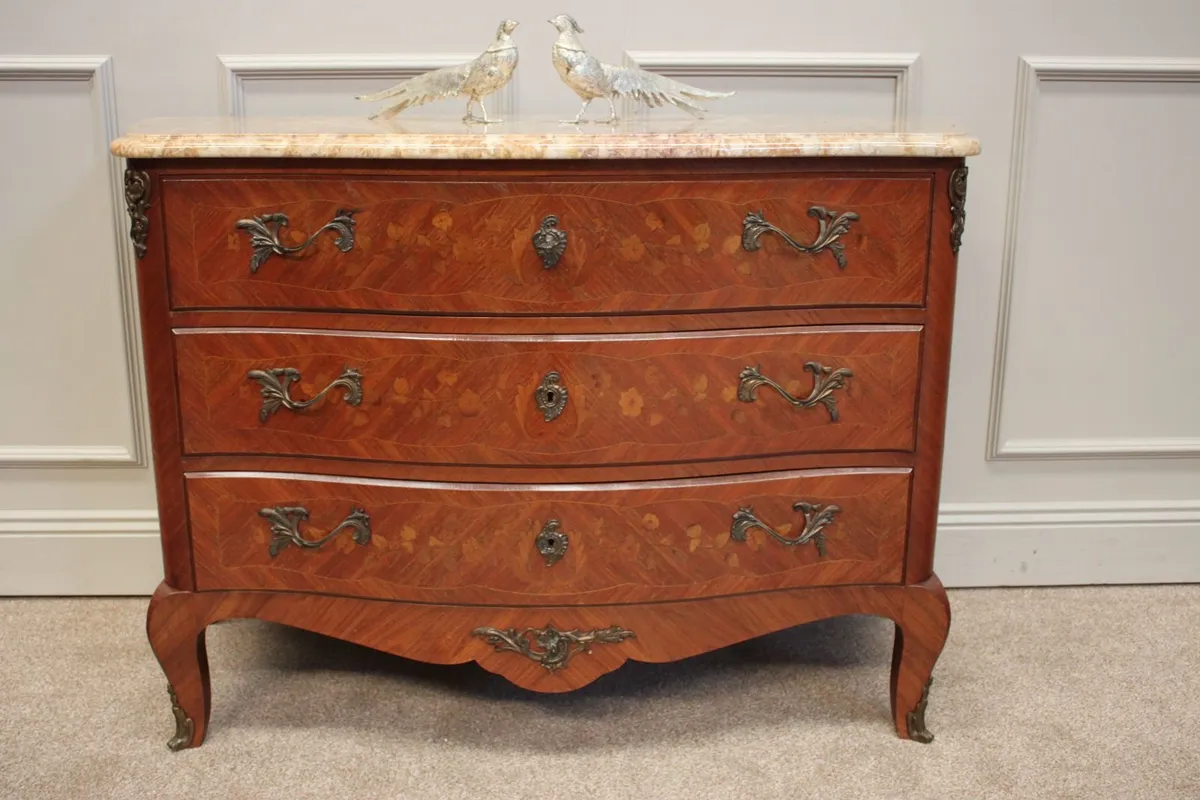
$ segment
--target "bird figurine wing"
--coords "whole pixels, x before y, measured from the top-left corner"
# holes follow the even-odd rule
[[[602,64],[606,80],[612,94],[629,97],[643,102],[652,107],[659,107],[669,104],[698,117],[703,115],[705,109],[694,101],[732,97],[733,92],[717,92],[696,88],[664,76],[635,67],[619,67],[607,64]]]
[[[372,115],[371,119],[389,119],[407,108],[418,106],[440,99],[456,96],[461,93],[475,65],[473,61],[467,63],[439,69],[419,75],[380,92],[359,96],[359,100],[373,102],[395,97],[401,98],[398,102]]]
[[[584,31],[570,15],[561,14],[547,21],[558,30],[559,35],[552,48],[552,61],[560,77],[583,101],[582,107],[574,119],[562,121],[569,124],[582,123],[588,106],[595,99],[604,98],[608,102],[610,115],[606,120],[594,120],[603,124],[611,124],[619,121],[614,101],[615,97],[629,97],[653,107],[671,105],[697,117],[702,117],[706,110],[696,101],[727,98],[734,93],[703,90],[633,66],[623,67],[602,63],[588,52],[577,37]]]

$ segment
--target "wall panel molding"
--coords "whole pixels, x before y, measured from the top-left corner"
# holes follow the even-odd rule
[[[245,116],[245,88],[248,81],[313,79],[359,80],[384,78],[397,83],[431,70],[472,61],[479,54],[445,53],[422,54],[275,54],[219,55],[220,99],[223,114],[240,118]],[[489,113],[500,118],[515,115],[517,106],[517,81],[513,80],[492,98],[499,104]],[[364,117],[370,113],[370,107],[364,104]],[[440,102],[456,102],[448,99]]]
[[[124,353],[129,397],[132,440],[128,446],[0,446],[0,468],[72,467],[144,467],[148,465],[149,424],[144,391],[144,369],[140,339],[134,260],[125,209],[122,159],[109,155],[107,161],[121,310]],[[119,134],[115,85],[111,56],[10,56],[0,55],[0,80],[75,81],[91,83],[95,96],[101,140],[98,144],[108,154],[109,142]]]
[[[1200,438],[1083,438],[1061,439],[1002,439],[1001,426],[1013,292],[1021,221],[1020,211],[1033,145],[1031,134],[1036,121],[1040,83],[1048,82],[1173,83],[1177,82],[1200,83],[1200,59],[1033,57],[1019,57],[1004,239],[986,448],[987,460],[1057,460],[1200,457]]]
[[[920,96],[917,92],[919,53],[808,53],[784,51],[626,51],[624,63],[676,78],[727,76],[780,77],[814,78],[818,77],[891,79],[894,83],[893,118],[892,129],[897,132],[906,131],[913,112],[914,98]],[[621,114],[626,117],[633,116],[638,106],[624,99]]]

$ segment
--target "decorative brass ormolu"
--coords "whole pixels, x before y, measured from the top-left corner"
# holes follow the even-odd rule
[[[250,272],[255,273],[273,255],[285,256],[303,251],[314,243],[322,231],[331,230],[337,234],[334,244],[342,253],[349,252],[354,246],[356,221],[353,217],[357,210],[338,209],[333,219],[317,230],[305,241],[298,245],[289,247],[282,244],[280,237],[281,228],[289,225],[289,218],[285,213],[275,212],[240,220],[235,223],[235,228],[246,231],[253,250],[250,262]]]
[[[850,370],[845,368],[832,369],[817,362],[805,362],[804,368],[814,375],[813,389],[808,397],[800,398],[793,396],[778,383],[762,374],[759,366],[746,366],[740,374],[737,395],[739,400],[748,403],[755,402],[758,388],[763,385],[773,388],[791,404],[798,408],[810,408],[819,403],[825,406],[833,422],[839,421],[839,414],[833,392],[845,386],[846,380],[855,374]]]
[[[634,632],[614,625],[608,628],[583,632],[577,630],[559,631],[551,624],[545,628],[501,629],[482,627],[473,630],[471,635],[483,638],[498,651],[510,651],[518,653],[540,664],[549,671],[553,672],[566,666],[571,657],[581,652],[591,652],[592,644],[615,644],[635,636]]]
[[[167,743],[168,749],[173,752],[177,752],[187,747],[191,744],[194,734],[194,722],[180,706],[176,692],[173,686],[168,684],[169,695],[176,727],[175,734]]]
[[[548,215],[542,221],[539,227],[532,237],[532,244],[542,263],[545,270],[555,267],[559,262],[566,248],[568,241],[568,233],[557,228],[559,220],[556,215]]]
[[[566,532],[562,531],[560,521],[556,519],[550,519],[543,527],[535,539],[535,545],[538,551],[544,558],[547,566],[551,566],[559,561],[566,553],[569,543],[569,538]]]
[[[149,205],[151,189],[150,179],[147,172],[125,169],[124,187],[127,210],[130,217],[130,235],[136,256],[139,260],[145,256],[147,249],[146,243],[149,230],[149,221],[146,213]]]
[[[255,380],[261,385],[262,407],[260,411],[260,421],[265,423],[269,417],[282,407],[294,411],[307,408],[315,403],[331,390],[338,387],[344,387],[346,391],[345,403],[356,407],[361,404],[363,397],[361,374],[356,370],[346,367],[341,375],[322,390],[308,400],[300,401],[292,399],[289,394],[291,385],[302,378],[300,372],[293,368],[277,368],[266,370],[252,370],[247,373],[248,379]]]
[[[734,513],[730,534],[732,540],[740,542],[746,541],[748,530],[756,527],[765,531],[775,540],[785,545],[791,546],[802,545],[812,540],[820,557],[826,556],[824,529],[834,521],[834,517],[842,509],[836,505],[822,505],[799,501],[793,504],[793,509],[801,512],[805,520],[805,527],[797,537],[789,538],[779,533],[754,514],[752,507],[743,507]]]
[[[343,521],[323,537],[313,540],[304,539],[299,532],[299,525],[309,518],[309,511],[303,507],[287,507],[263,508],[257,513],[269,522],[272,538],[269,544],[269,553],[272,558],[290,545],[311,549],[318,548],[345,529],[351,529],[353,541],[359,545],[367,545],[371,539],[370,518],[363,508],[353,508]]]
[[[933,681],[932,676],[926,684],[916,705],[906,716],[906,725],[910,739],[920,743],[931,743],[934,739],[934,735],[926,728],[925,717],[929,691]]]
[[[743,249],[749,252],[757,251],[761,246],[760,238],[766,232],[772,232],[781,237],[789,246],[803,253],[815,255],[826,249],[832,253],[839,267],[844,270],[847,263],[844,251],[844,243],[838,239],[849,231],[851,223],[860,219],[859,215],[854,212],[838,213],[820,206],[811,206],[808,210],[808,215],[818,220],[819,228],[816,238],[810,246],[802,244],[777,227],[765,220],[762,212],[748,212],[743,222],[742,245]]]
[[[560,416],[566,406],[568,399],[568,391],[562,383],[561,375],[556,370],[546,374],[539,385],[534,391],[535,401],[538,408],[542,413],[545,421],[550,422]]]
[[[965,225],[965,201],[967,186],[968,168],[963,165],[953,170],[950,177],[949,186],[950,208],[953,220],[950,232],[950,241],[953,252],[957,254],[960,248]]]

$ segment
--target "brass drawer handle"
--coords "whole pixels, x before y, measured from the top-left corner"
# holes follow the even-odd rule
[[[300,524],[309,518],[309,511],[303,507],[283,507],[263,508],[257,513],[269,522],[272,536],[269,546],[269,554],[273,558],[281,551],[290,545],[311,549],[317,549],[345,529],[351,529],[353,541],[360,546],[368,544],[371,537],[370,518],[363,508],[353,508],[343,521],[326,535],[318,539],[310,540],[303,538],[299,531]]]
[[[777,541],[791,547],[813,541],[820,557],[826,556],[825,545],[824,528],[833,523],[835,515],[842,510],[838,505],[822,505],[799,501],[793,505],[793,509],[801,512],[805,520],[804,530],[796,538],[789,538],[776,531],[755,515],[751,507],[743,507],[734,513],[730,534],[732,541],[745,542],[750,528],[761,528]]]
[[[777,227],[766,221],[762,212],[748,212],[743,222],[742,245],[744,250],[750,252],[757,251],[761,246],[760,238],[766,232],[772,232],[779,236],[791,247],[803,253],[815,255],[827,249],[832,253],[841,269],[846,268],[846,258],[844,252],[844,243],[838,239],[849,230],[851,223],[860,219],[859,215],[854,212],[838,213],[820,206],[811,206],[808,210],[808,215],[818,220],[819,228],[816,238],[810,246],[802,244]]]
[[[538,229],[532,236],[532,244],[543,265],[544,269],[550,269],[557,265],[566,248],[568,241],[568,235],[566,231],[558,229],[558,217],[554,215],[548,215],[542,221]]]
[[[560,416],[566,406],[568,399],[568,391],[562,383],[561,375],[556,371],[551,371],[544,376],[541,382],[534,392],[536,405],[543,415],[545,421],[550,422]]]
[[[544,628],[502,629],[482,627],[473,630],[472,635],[483,639],[498,651],[513,651],[540,664],[552,673],[566,666],[571,657],[582,652],[590,653],[593,644],[615,644],[634,637],[634,632],[617,626],[584,632],[577,630],[560,631],[551,624]]]
[[[260,411],[260,421],[264,422],[281,407],[294,411],[306,408],[314,404],[332,389],[342,386],[346,391],[345,401],[348,405],[357,406],[361,404],[363,397],[361,374],[356,370],[346,367],[341,375],[313,397],[304,401],[293,400],[289,393],[292,384],[301,378],[300,372],[293,368],[281,368],[265,370],[252,370],[247,373],[248,379],[255,380],[261,385],[262,407]]]
[[[336,232],[335,246],[344,253],[354,248],[356,220],[352,218],[356,210],[338,209],[333,219],[316,231],[303,243],[291,247],[283,245],[279,237],[282,228],[289,224],[289,218],[285,213],[275,212],[240,220],[235,223],[235,228],[245,231],[249,237],[253,251],[250,261],[250,270],[253,275],[273,255],[285,256],[301,252],[313,244],[322,232],[329,230]]]
[[[535,539],[535,545],[538,551],[544,558],[547,566],[552,566],[560,560],[566,553],[569,543],[569,538],[566,532],[562,531],[560,521],[556,519],[550,519],[543,527]]]
[[[737,392],[738,400],[748,403],[755,402],[758,388],[763,385],[773,388],[796,408],[810,408],[819,403],[825,406],[833,422],[839,421],[839,414],[833,392],[845,386],[846,380],[855,374],[850,370],[845,368],[834,369],[811,361],[805,364],[805,370],[813,373],[813,389],[808,397],[800,398],[793,396],[778,383],[762,374],[759,366],[746,366],[741,373]]]

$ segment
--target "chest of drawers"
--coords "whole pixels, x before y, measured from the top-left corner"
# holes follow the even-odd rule
[[[540,132],[420,135],[374,128],[334,135],[313,130],[207,131],[199,125],[174,131],[149,127],[113,143],[129,161],[125,184],[138,273],[165,571],[148,613],[148,636],[170,683],[176,726],[172,749],[200,745],[208,728],[210,692],[203,631],[216,620],[255,618],[296,626],[420,660],[446,664],[473,661],[531,691],[562,692],[580,687],[632,660],[658,662],[679,659],[819,618],[856,613],[883,615],[897,624],[890,700],[899,736],[928,742],[924,713],[931,671],[950,627],[947,598],[932,569],[957,253],[963,230],[966,166],[976,142],[956,136],[861,136]]]

